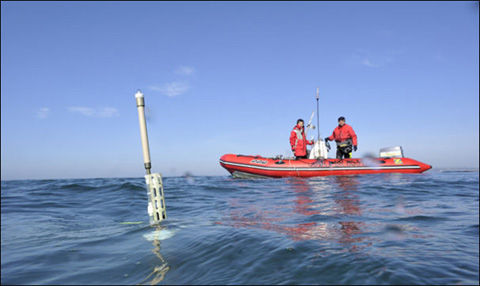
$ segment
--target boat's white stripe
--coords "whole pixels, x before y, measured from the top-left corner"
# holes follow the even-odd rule
[[[345,167],[341,166],[337,167],[267,167],[245,164],[228,162],[220,160],[221,163],[228,165],[260,169],[264,170],[287,171],[327,171],[350,170],[371,170],[394,169],[418,169],[421,167],[417,165],[389,166],[385,166],[371,167],[367,166],[357,167]]]

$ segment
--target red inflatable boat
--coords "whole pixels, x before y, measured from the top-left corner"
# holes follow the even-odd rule
[[[302,159],[296,160],[292,159],[270,158],[266,158],[259,156],[254,156],[230,154],[226,154],[220,158],[220,165],[226,169],[235,177],[307,177],[337,175],[372,174],[377,173],[421,173],[432,168],[431,166],[409,158],[379,158],[357,159],[353,158],[349,159]]]

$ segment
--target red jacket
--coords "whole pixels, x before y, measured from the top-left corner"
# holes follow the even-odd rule
[[[307,140],[304,132],[304,128],[302,126],[301,128],[297,125],[296,124],[291,132],[290,139],[290,143],[295,156],[304,156],[307,154],[306,149],[307,144],[312,146],[313,142],[314,141],[311,141]]]
[[[330,137],[328,137],[328,140],[334,140],[339,143],[348,139],[352,139],[354,147],[355,146],[357,146],[357,137],[353,129],[350,125],[346,124],[342,125],[344,126],[337,126]]]

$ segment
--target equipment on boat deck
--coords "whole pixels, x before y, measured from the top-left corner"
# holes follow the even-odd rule
[[[400,158],[404,157],[403,150],[401,146],[397,146],[393,147],[389,147],[380,149],[379,156],[379,157],[384,158],[388,158],[395,157]]]

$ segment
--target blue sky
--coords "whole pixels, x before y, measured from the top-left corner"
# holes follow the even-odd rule
[[[478,5],[473,2],[209,2],[72,2],[1,2],[1,180],[20,179],[142,176],[144,172],[137,113],[134,96],[137,88],[143,91],[149,112],[148,128],[153,171],[169,176],[183,175],[187,170],[195,175],[228,175],[217,161],[225,153],[272,155],[289,155],[289,134],[297,118],[308,119],[315,108],[315,88],[320,87],[320,131],[322,137],[330,135],[342,114],[358,134],[359,148],[354,157],[377,152],[382,147],[402,145],[406,156],[440,167],[479,167],[479,32]]]

